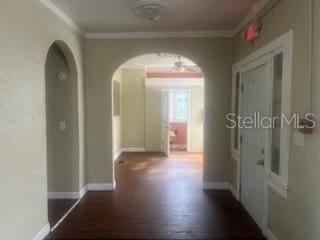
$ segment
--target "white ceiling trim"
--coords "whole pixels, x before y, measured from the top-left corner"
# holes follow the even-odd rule
[[[80,33],[83,34],[83,33],[79,25],[62,11],[57,7],[49,0],[40,0],[41,4],[42,3],[50,10],[66,23],[75,30]]]
[[[232,37],[234,32],[230,31],[173,31],[171,32],[134,32],[112,33],[86,33],[84,34],[85,38],[90,39],[129,39],[150,38],[177,38],[181,37],[192,38],[200,38],[204,37],[208,38],[217,37]]]
[[[83,32],[78,24],[57,7],[49,0],[40,0],[44,5],[75,30],[83,35],[86,39],[130,39],[153,38],[178,38],[182,37],[187,38],[203,38],[225,37],[225,38],[232,37],[239,33],[243,27],[244,27],[256,16],[270,3],[276,0],[262,0],[255,6],[238,26],[234,30],[228,31],[183,31],[161,32],[133,32],[111,33],[87,33]]]

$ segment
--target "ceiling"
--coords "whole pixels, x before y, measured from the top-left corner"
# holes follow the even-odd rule
[[[148,55],[144,55],[133,58],[124,63],[121,67],[122,68],[131,69],[150,68],[169,67],[173,67],[176,61],[177,63],[178,59],[178,56],[173,54],[160,54],[160,57],[159,54],[146,54]],[[181,57],[181,61],[187,66],[196,67],[197,65],[193,62],[185,57]]]
[[[157,21],[150,21],[135,15],[131,9],[136,0],[42,0],[47,6],[49,5],[56,10],[61,11],[60,15],[67,17],[70,22],[79,27],[82,32],[98,34],[105,33],[126,33],[149,32],[171,32],[194,31],[234,31],[240,23],[246,19],[251,10],[256,8],[262,2],[267,2],[267,0],[165,0],[165,5],[168,9],[167,14],[161,19]]]

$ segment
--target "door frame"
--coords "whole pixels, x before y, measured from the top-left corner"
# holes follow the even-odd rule
[[[292,68],[293,42],[294,42],[293,32],[291,29],[290,31],[282,35],[278,38],[247,56],[236,63],[232,67],[233,82],[232,93],[232,103],[234,102],[235,96],[234,86],[236,73],[240,73],[240,89],[242,85],[242,81],[241,74],[259,62],[268,61],[268,56],[273,63],[272,57],[281,50],[286,56],[286,65],[285,76],[287,92],[286,93],[286,103],[284,103],[285,113],[290,113],[291,109],[291,90]],[[268,169],[265,178],[264,191],[265,189],[264,200],[265,205],[263,213],[263,222],[264,222],[262,231],[267,236],[269,232],[268,221],[268,214],[269,210],[268,197],[269,187],[280,193],[283,191],[278,185],[274,184]],[[241,202],[241,150],[239,154],[235,154],[235,150],[231,148],[231,156],[237,156],[233,159],[236,161],[237,173],[237,187],[235,197]],[[268,85],[268,97],[271,98],[268,102],[269,110],[272,109],[272,83],[269,78]],[[289,145],[284,145],[284,151],[287,154],[284,159],[284,164],[287,169],[288,167],[289,152],[290,148]],[[265,159],[267,160],[265,163],[265,171],[270,163],[270,149],[267,149]],[[290,129],[286,129],[284,133],[284,137],[289,143],[290,135]],[[241,111],[241,92],[240,90],[239,99],[239,114]],[[269,139],[267,143],[270,144],[271,129],[267,135]],[[273,67],[271,63],[270,73],[272,73]],[[231,129],[231,140],[234,134]],[[239,145],[241,149],[240,136],[239,138]],[[241,131],[239,129],[239,135],[241,135]],[[232,111],[235,107],[234,105]]]
[[[267,67],[267,73],[265,86],[267,86],[266,103],[267,110],[267,114],[270,115],[270,109],[272,109],[272,98],[270,98],[272,95],[272,81],[269,80],[272,79],[273,68],[272,67],[272,54],[268,54],[254,61],[243,67],[240,71],[240,83],[241,89],[245,80],[242,77],[242,75],[248,72],[260,67],[265,66]],[[263,201],[262,206],[263,204],[262,217],[262,230],[264,234],[268,226],[268,191],[267,168],[267,164],[270,160],[270,150],[269,152],[270,146],[270,130],[265,129],[264,150],[265,148],[264,163],[265,161],[263,176]],[[241,161],[243,152],[242,149],[242,143],[240,146],[240,158],[238,172],[239,180],[238,184],[241,191],[241,177],[242,173],[241,168],[242,170]],[[242,114],[242,98],[244,92],[240,91],[239,113]],[[239,193],[239,200],[242,204],[242,195],[240,190]],[[240,129],[240,135],[243,136],[243,130]]]
[[[189,152],[190,150],[190,130],[191,126],[190,122],[191,116],[190,118],[191,100],[191,93],[190,89],[182,87],[181,88],[175,87],[177,88],[167,88],[161,89],[161,95],[163,91],[168,91],[169,93],[169,124],[170,122],[170,93],[174,91],[186,91],[187,93],[188,98],[187,101],[187,127],[186,146],[186,151]],[[163,149],[162,145],[163,135],[163,131],[161,131],[161,152]],[[162,119],[162,116],[161,117]],[[169,144],[170,146],[170,143]]]
[[[163,113],[163,98],[164,92],[167,92],[168,94],[168,100],[167,104],[168,110],[167,108],[168,114],[168,123],[167,123],[169,126],[170,119],[170,93],[169,89],[161,89],[161,113],[160,117],[161,129],[160,139],[161,143],[161,152],[163,153],[165,152],[164,147],[163,141],[164,139],[164,135]],[[168,146],[169,150],[167,158],[168,156],[169,158],[170,150],[170,133],[169,136],[169,141]],[[168,129],[170,127],[168,126],[167,126]],[[168,142],[168,139],[167,140]]]

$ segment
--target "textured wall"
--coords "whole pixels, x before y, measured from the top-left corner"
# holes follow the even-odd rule
[[[120,69],[118,69],[113,76],[112,79],[120,84],[120,96],[114,96],[115,93],[113,91],[113,96],[115,97],[119,97],[120,101],[120,115],[116,116],[115,116],[113,111],[113,153],[115,154],[119,152],[121,150],[122,146],[122,106],[121,108],[122,102],[122,70]],[[114,108],[114,103],[113,106]]]
[[[301,222],[304,223],[300,227],[306,228],[304,232],[305,234],[304,239],[320,239],[320,222],[319,211],[320,195],[320,191],[318,191],[320,179],[319,168],[320,170],[320,163],[319,159],[320,153],[320,129],[319,125],[320,115],[320,68],[319,70],[320,62],[320,1],[316,0],[313,0],[313,28],[312,70],[312,80],[311,84],[312,96],[312,100],[310,112],[314,112],[316,114],[317,126],[314,132],[311,136],[307,136],[306,141],[306,149],[308,153],[306,158],[300,160],[304,166],[303,173],[304,171],[304,176],[296,180],[299,182],[303,179],[300,193],[305,201],[305,207],[299,205],[303,217]],[[298,170],[300,166],[297,166],[297,171],[300,175],[302,173]],[[300,232],[300,229],[296,230]]]
[[[170,52],[185,56],[195,61],[204,70],[206,81],[205,117],[204,176],[205,181],[229,181],[231,176],[236,176],[229,154],[229,132],[225,127],[225,115],[230,109],[231,69],[232,60],[238,60],[291,29],[294,31],[294,49],[293,96],[292,103],[293,111],[303,113],[312,110],[319,114],[319,62],[319,22],[320,10],[319,1],[312,1],[314,5],[314,42],[312,79],[310,69],[310,0],[284,0],[262,20],[264,27],[261,37],[254,48],[249,47],[238,35],[234,40],[226,39],[156,39],[134,40],[85,40],[85,64],[86,74],[87,136],[86,143],[88,160],[86,164],[88,182],[111,182],[113,178],[112,173],[112,76],[117,67],[128,59],[142,54],[158,52]],[[2,191],[0,209],[0,240],[31,239],[47,222],[46,126],[45,121],[45,75],[44,68],[46,56],[49,48],[54,41],[61,40],[67,43],[74,55],[78,71],[79,129],[79,188],[84,185],[84,101],[82,75],[82,60],[81,41],[78,35],[37,0],[24,1],[18,0],[0,0],[0,27],[1,31],[0,46],[0,143],[1,147],[0,156],[0,187]],[[291,144],[289,168],[289,181],[290,189],[287,200],[271,191],[270,196],[269,226],[280,240],[318,239],[320,236],[318,206],[320,199],[318,188],[319,178],[319,127],[313,136],[306,136],[306,146],[302,148]],[[310,103],[311,83],[312,87],[313,104]],[[232,58],[236,49],[236,58]]]
[[[145,148],[145,104],[144,85],[144,81],[145,73],[144,69],[123,69],[122,94],[122,99],[121,103],[122,107],[122,147],[132,147]]]
[[[145,121],[145,140],[146,138],[145,144],[146,150],[152,152],[161,152],[161,88],[157,87],[147,86],[145,88],[145,94],[146,102],[145,106],[146,110]]]
[[[83,110],[82,57],[81,42],[78,35],[67,26],[41,3],[37,0],[24,1],[18,0],[0,0],[0,27],[1,31],[0,44],[0,107],[1,111],[0,118],[0,144],[1,148],[0,155],[0,186],[1,192],[0,203],[0,240],[29,240],[47,224],[47,190],[46,135],[45,106],[45,62],[48,51],[53,42],[57,40],[62,40],[67,43],[74,55],[78,71],[79,126],[80,132],[79,168],[80,170],[79,185],[84,185],[84,133],[83,129],[84,125]]]
[[[202,69],[205,75],[205,111],[206,113],[204,127],[205,136],[204,153],[204,177],[205,181],[230,181],[230,150],[229,146],[230,136],[230,131],[225,128],[226,121],[225,116],[230,111],[231,85],[231,68],[233,57],[233,48],[232,39],[221,38],[203,39],[199,38],[191,39],[185,39],[156,39],[98,40],[86,39],[85,44],[86,95],[87,113],[86,111],[87,156],[87,172],[88,182],[92,183],[99,182],[111,183],[113,181],[112,160],[112,115],[111,78],[117,68],[128,59],[144,54],[162,52],[167,52],[182,55],[196,62]]]
[[[319,134],[305,137],[306,142],[305,147],[300,147],[293,144],[291,138],[289,166],[289,190],[287,199],[286,200],[269,188],[269,216],[268,225],[272,232],[281,240],[319,239],[320,235],[315,223],[319,224],[319,215],[315,212],[316,206],[316,202],[319,203],[319,195],[315,183],[319,181]],[[311,63],[310,45],[311,41],[310,35],[311,23],[311,0],[302,1],[300,0],[283,0],[274,9],[261,19],[263,26],[261,36],[256,42],[255,47],[250,46],[239,35],[235,38],[236,54],[236,60],[241,59],[260,47],[265,45],[286,32],[293,29],[294,39],[293,62],[292,97],[292,112],[303,114],[310,111],[311,77],[310,67]],[[319,37],[319,13],[320,15],[319,1],[312,1],[315,3],[314,14],[315,18],[314,20],[315,46],[318,47]],[[313,82],[316,84],[313,88],[315,92],[320,90],[319,85],[318,70],[315,70]],[[233,183],[235,183],[237,175],[235,169],[233,169]],[[314,94],[315,106],[320,105],[315,93]],[[319,58],[315,51],[314,60]],[[318,65],[314,64],[316,69],[319,69]],[[313,49],[318,52],[318,48]],[[237,164],[233,164],[234,168]]]
[[[203,139],[204,129],[204,88],[202,87],[190,87],[190,127],[189,131],[190,131],[189,147],[189,151],[192,152],[201,152],[203,151],[204,137]],[[207,113],[205,114],[209,114],[211,113]]]
[[[45,66],[46,91],[47,147],[47,162],[48,192],[75,192],[79,190],[78,148],[78,124],[77,91],[77,78],[76,69],[70,64],[59,46],[55,43],[51,47],[48,53]],[[67,74],[67,78],[63,80],[57,78],[58,73],[63,73]],[[60,129],[59,122],[62,121],[66,123],[66,129]]]

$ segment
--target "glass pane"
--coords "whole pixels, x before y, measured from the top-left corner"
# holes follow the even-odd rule
[[[175,94],[175,119],[178,120],[187,120],[187,115],[188,105],[187,103],[188,99],[188,95],[186,91],[176,91]]]
[[[239,113],[239,100],[240,82],[240,73],[237,73],[236,76],[235,96],[235,107],[234,112],[237,117]],[[238,125],[238,123],[234,129],[234,140],[233,138],[234,144],[234,149],[237,150],[239,149],[238,142],[239,132]],[[234,119],[237,123],[238,119],[239,118],[235,118],[237,119]]]
[[[273,70],[274,68],[273,81],[273,101],[272,116],[275,117],[281,118],[282,96],[283,73],[283,53],[280,53],[274,56],[274,63]],[[280,170],[281,166],[280,159],[280,149],[281,129],[280,120],[276,121],[275,120],[275,125],[272,131],[272,142],[271,165],[271,171],[276,174],[280,176]]]
[[[169,119],[170,121],[174,121],[175,119],[175,96],[174,92],[170,91],[169,94]]]

